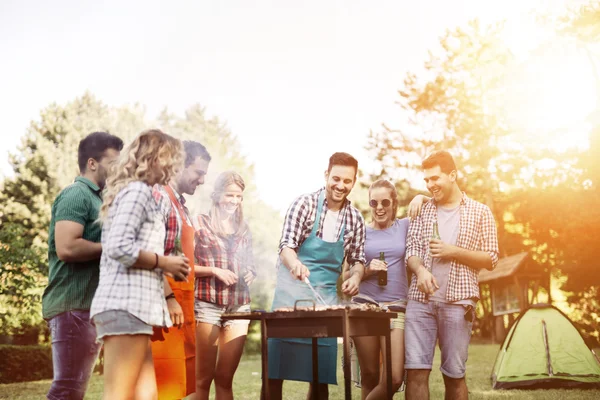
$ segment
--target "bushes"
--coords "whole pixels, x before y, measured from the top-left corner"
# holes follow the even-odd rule
[[[52,359],[50,346],[40,345],[21,346],[15,345],[0,345],[0,383],[7,383],[29,381],[44,379],[51,379],[53,375]]]
[[[244,354],[248,355],[257,354],[261,354],[261,338],[260,331],[256,332],[249,332],[246,338],[246,341],[244,347]]]

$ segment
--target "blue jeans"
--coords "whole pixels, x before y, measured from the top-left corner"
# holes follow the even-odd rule
[[[457,379],[465,376],[469,342],[471,337],[473,323],[466,320],[465,312],[473,313],[473,310],[468,311],[465,305],[445,303],[433,301],[426,303],[410,300],[407,305],[405,327],[405,369],[426,369],[431,370],[433,361],[436,343],[439,338],[439,345],[441,352],[441,372],[446,376]]]
[[[54,400],[75,399],[79,400],[84,398],[86,389],[101,347],[96,341],[96,330],[89,318],[89,311],[70,311],[57,315],[48,321],[52,340],[52,351],[54,379],[47,395],[47,399]]]

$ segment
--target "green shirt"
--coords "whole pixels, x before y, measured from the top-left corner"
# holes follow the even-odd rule
[[[63,312],[74,310],[89,310],[98,284],[99,276],[99,259],[82,262],[66,263],[59,259],[56,252],[55,235],[55,224],[59,221],[71,221],[84,225],[82,239],[97,243],[101,241],[101,226],[97,221],[102,201],[99,187],[86,178],[78,176],[74,183],[62,190],[53,203],[49,231],[48,259],[49,263],[49,282],[44,292],[42,300],[42,311],[44,319],[49,319]]]

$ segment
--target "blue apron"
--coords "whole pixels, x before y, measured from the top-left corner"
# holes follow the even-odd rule
[[[337,242],[327,242],[317,236],[317,232],[324,201],[324,190],[319,197],[315,220],[312,230],[309,236],[300,246],[297,254],[299,259],[310,271],[309,280],[315,289],[323,298],[328,305],[333,305],[338,303],[336,284],[341,272],[344,255],[344,243],[345,223],[343,224],[339,238]],[[268,378],[288,380],[312,382],[312,339],[284,339],[270,338],[268,342]],[[294,278],[287,268],[283,266],[278,269],[277,279],[272,308],[286,307],[293,306],[296,300],[312,299],[318,305],[319,303],[310,289],[305,283]],[[337,338],[319,338],[318,345],[319,383],[330,384],[337,384],[336,374],[337,368]],[[298,306],[305,306],[310,304],[302,303]]]

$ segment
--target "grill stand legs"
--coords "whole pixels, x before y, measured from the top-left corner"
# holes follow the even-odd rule
[[[313,337],[312,340],[312,363],[313,379],[312,386],[313,384],[312,391],[312,400],[319,400],[319,375],[318,370],[319,372],[318,363],[318,339]]]
[[[385,351],[386,357],[385,355],[386,381],[386,390],[388,399],[393,399],[392,384],[392,377],[391,354],[391,344],[390,333],[391,329],[386,331],[384,338],[385,338]]]
[[[262,400],[270,400],[269,388],[268,379],[268,353],[267,330],[267,325],[265,319],[260,319],[261,329],[261,347],[262,381]]]

